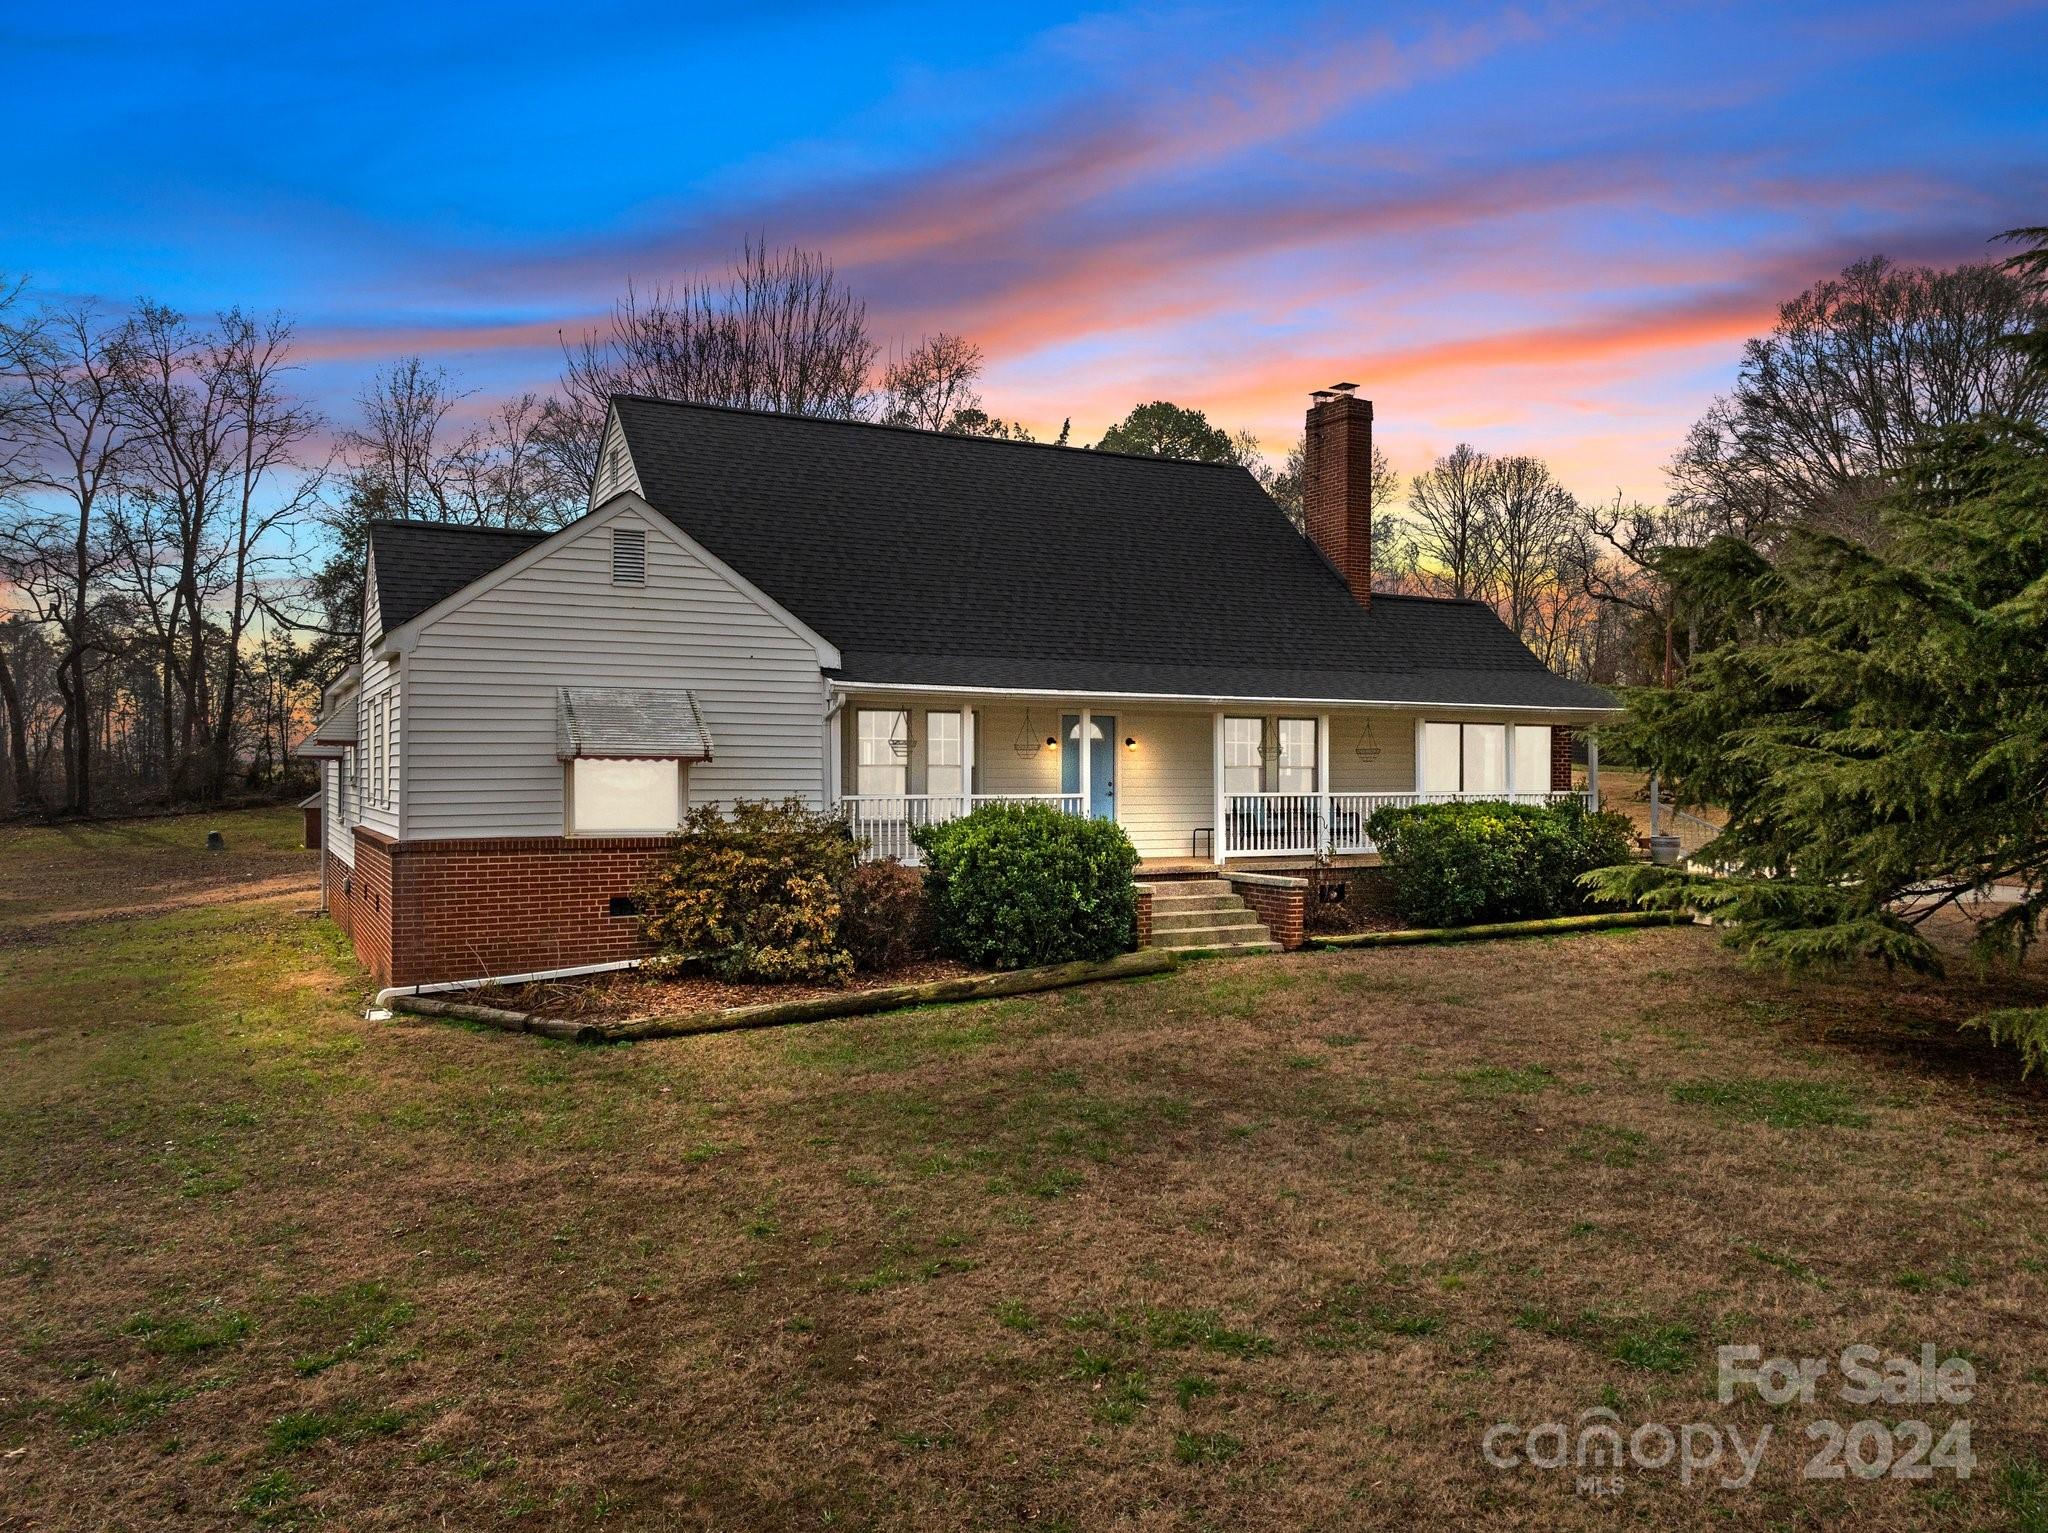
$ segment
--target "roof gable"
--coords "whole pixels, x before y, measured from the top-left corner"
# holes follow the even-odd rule
[[[378,520],[369,525],[370,561],[381,634],[393,632],[448,596],[494,570],[552,535],[548,532],[413,521]]]

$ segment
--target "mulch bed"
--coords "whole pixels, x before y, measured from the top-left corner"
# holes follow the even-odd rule
[[[495,987],[445,998],[562,1019],[592,1022],[651,1016],[683,1015],[732,1007],[798,1000],[882,987],[972,977],[990,972],[951,960],[934,960],[877,973],[858,974],[845,985],[724,981],[703,973],[651,979],[633,971],[508,987]]]

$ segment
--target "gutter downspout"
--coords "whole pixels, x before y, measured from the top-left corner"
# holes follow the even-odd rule
[[[588,976],[638,968],[644,960],[630,959],[546,970],[471,979],[386,987],[377,991],[372,999],[369,1019],[380,1020],[389,1015],[387,1005],[392,998],[403,995],[419,996]]]

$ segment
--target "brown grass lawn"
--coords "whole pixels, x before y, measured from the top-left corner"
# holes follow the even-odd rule
[[[224,816],[225,858],[191,852],[208,822],[0,835],[0,1156],[0,1527],[841,1528],[1839,1527],[2042,1528],[2048,1472],[2048,1097],[1955,1022],[1995,998],[2048,996],[2048,978],[1795,984],[1745,971],[1702,930],[1647,930],[1508,944],[1199,963],[1159,980],[783,1031],[592,1049],[360,1012],[366,983],[331,926],[310,918],[311,855],[288,853],[293,815]],[[1630,1426],[1701,1421],[1777,1432],[1755,1487],[1733,1491],[1651,1470],[1605,1501],[1575,1494],[1570,1471],[1488,1468],[1479,1443],[1491,1423],[1565,1421],[1603,1405]],[[1971,1359],[1980,1385],[1968,1407],[1782,1407],[1713,1398],[1717,1343],[1805,1357],[1926,1342]],[[1808,1420],[1968,1416],[1979,1467],[1970,1479],[1803,1481]],[[299,891],[221,900],[298,870]]]

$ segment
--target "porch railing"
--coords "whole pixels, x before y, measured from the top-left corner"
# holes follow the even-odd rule
[[[1502,802],[1550,806],[1572,801],[1589,803],[1588,794],[1579,790],[1556,791],[1339,793],[1317,794],[1258,793],[1228,795],[1225,801],[1226,821],[1221,839],[1223,856],[1313,855],[1325,850],[1333,854],[1365,854],[1377,851],[1367,828],[1372,815],[1382,808],[1444,802]]]
[[[857,841],[865,844],[862,856],[870,860],[893,859],[915,865],[920,856],[910,834],[916,827],[960,817],[972,809],[991,803],[1043,803],[1075,816],[1084,813],[1082,794],[904,794],[900,795],[849,795],[839,799],[839,809]]]

